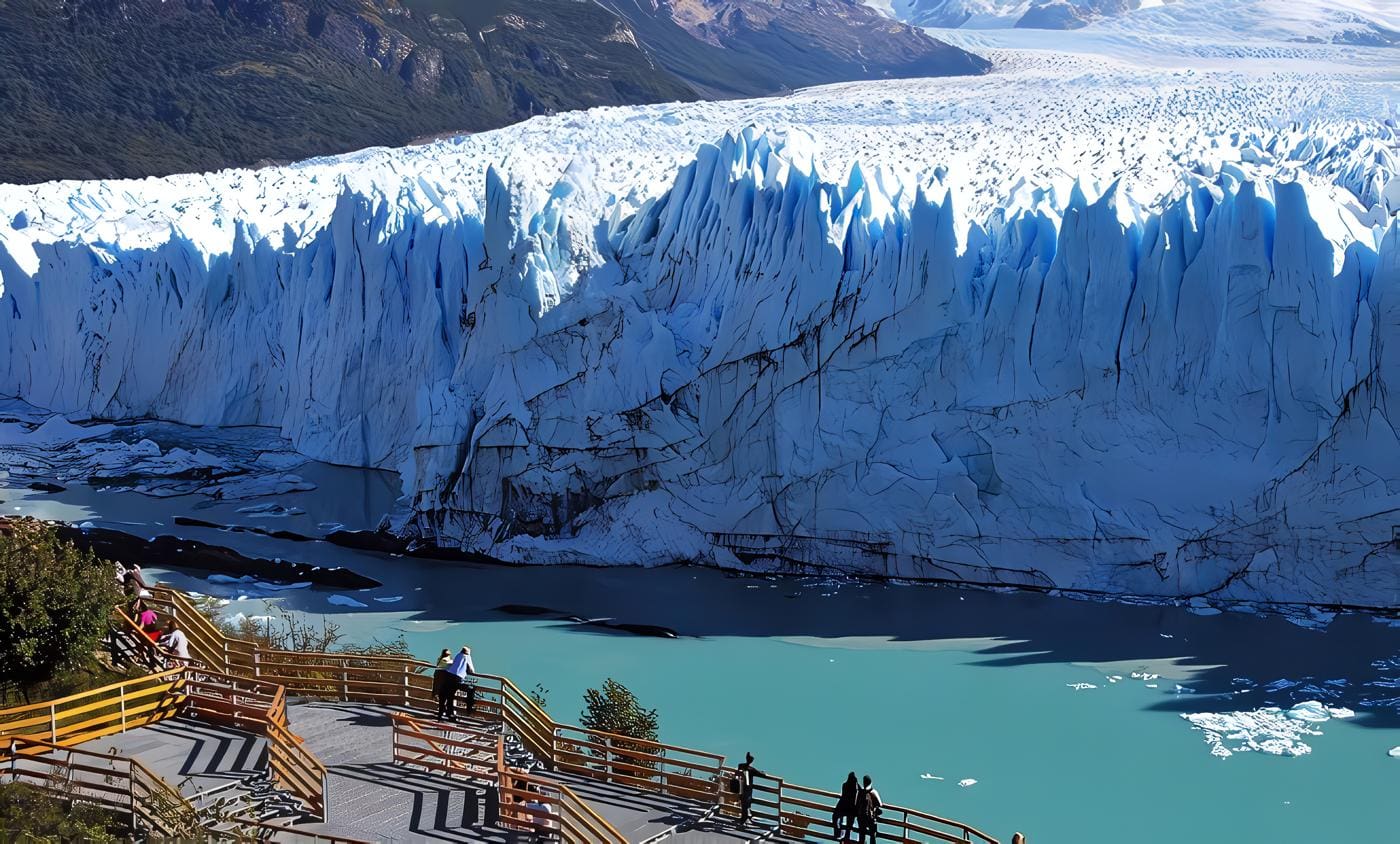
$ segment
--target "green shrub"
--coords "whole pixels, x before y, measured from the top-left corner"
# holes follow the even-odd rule
[[[610,678],[604,681],[602,689],[587,689],[584,694],[584,708],[580,715],[580,723],[586,728],[654,742],[659,738],[659,718],[656,710],[643,707],[634,694],[624,685]]]
[[[9,842],[66,842],[81,841],[90,844],[113,844],[121,839],[117,834],[125,832],[116,816],[92,804],[40,789],[25,783],[0,784],[0,839]]]
[[[6,686],[17,688],[26,696],[37,686],[93,665],[95,654],[107,630],[112,609],[120,598],[113,565],[58,538],[53,528],[36,521],[14,520],[6,522],[0,536],[0,674]]]

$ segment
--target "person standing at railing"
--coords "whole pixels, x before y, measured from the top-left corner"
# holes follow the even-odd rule
[[[174,654],[176,658],[183,663],[188,663],[190,659],[189,645],[187,635],[179,628],[175,619],[171,618],[167,621],[165,635],[160,638],[159,643],[162,647]]]
[[[854,771],[851,771],[842,786],[839,799],[833,811],[832,820],[835,840],[848,841],[857,817],[857,802],[860,790],[860,784]],[[843,819],[845,828],[843,833],[841,826]]]
[[[752,753],[747,753],[745,761],[736,768],[734,777],[740,800],[741,814],[740,823],[741,827],[747,827],[751,820],[753,796],[755,786],[754,777],[767,775],[753,765],[754,758]]]
[[[878,791],[873,787],[871,777],[867,774],[863,779],[863,784],[858,793],[856,807],[859,827],[860,843],[865,844],[868,834],[871,844],[875,844],[878,840],[878,819],[882,811],[882,803]]]
[[[448,669],[452,661],[452,656],[449,649],[444,648],[438,658],[433,676],[432,691],[437,704],[437,720],[445,720],[448,715],[451,699],[446,690],[449,682],[449,676]]]
[[[159,633],[157,613],[145,604],[144,599],[137,597],[131,604],[129,616],[143,632],[154,642],[158,637]]]
[[[455,700],[458,689],[465,684],[467,691],[467,714],[470,715],[474,709],[476,688],[475,682],[467,679],[476,674],[469,646],[464,645],[447,668],[449,677],[445,691],[449,700],[446,720],[455,721]]]

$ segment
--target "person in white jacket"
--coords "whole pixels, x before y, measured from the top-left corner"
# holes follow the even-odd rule
[[[188,663],[190,659],[189,645],[187,636],[178,626],[174,618],[167,621],[164,634],[159,640],[160,646],[172,653],[183,663]]]
[[[447,720],[455,720],[455,697],[458,688],[465,685],[467,694],[467,714],[470,715],[474,709],[476,689],[475,683],[468,681],[468,677],[476,674],[469,646],[464,645],[447,668],[448,678],[447,688],[443,689],[449,700],[447,715]]]

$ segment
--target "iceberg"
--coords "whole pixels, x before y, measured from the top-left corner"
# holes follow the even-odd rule
[[[239,199],[162,200],[174,180],[140,188],[43,186],[6,213],[29,221],[0,235],[0,390],[46,408],[107,418],[153,417],[199,425],[273,425],[308,457],[399,471],[408,511],[392,527],[414,539],[520,561],[655,565],[682,560],[757,571],[849,572],[893,578],[1141,596],[1385,606],[1400,602],[1392,532],[1400,499],[1400,305],[1399,139],[1385,121],[1336,121],[1194,141],[1174,182],[1147,193],[1123,181],[1021,181],[992,205],[932,165],[912,174],[857,162],[834,173],[819,143],[751,126],[700,146],[662,182],[620,187],[581,157],[542,189],[485,160],[479,183],[428,181],[408,153],[375,178],[352,175],[356,160],[219,175]],[[307,486],[291,474],[225,496],[284,494]],[[180,207],[161,224],[150,206]]]

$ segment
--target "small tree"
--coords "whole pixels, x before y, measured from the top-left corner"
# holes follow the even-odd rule
[[[111,610],[121,596],[112,565],[59,539],[53,527],[31,520],[9,520],[0,525],[0,676],[6,684],[16,686],[26,695],[37,685],[92,664],[97,649],[107,631]]]
[[[580,723],[586,728],[654,742],[659,738],[659,719],[656,710],[642,707],[635,695],[624,685],[608,677],[604,682],[602,690],[588,688],[584,694],[584,708],[580,715]]]

